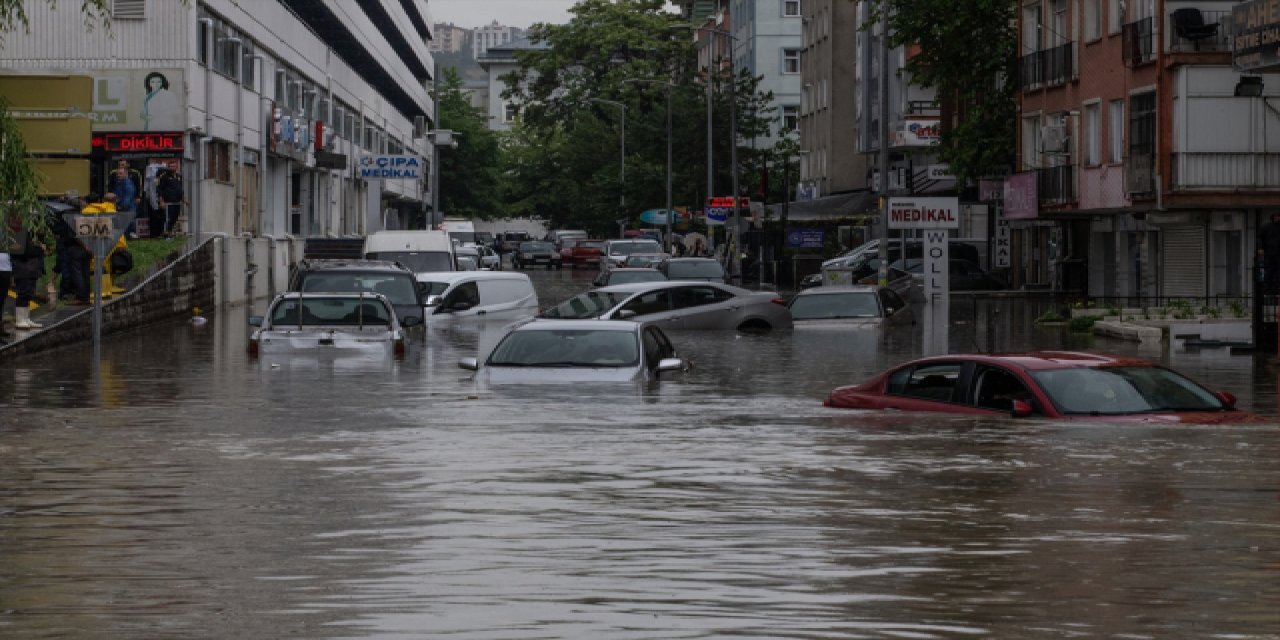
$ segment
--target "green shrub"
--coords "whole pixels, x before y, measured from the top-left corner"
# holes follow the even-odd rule
[[[1065,320],[1063,316],[1053,311],[1048,311],[1043,314],[1034,321],[1037,323],[1062,322]]]
[[[1095,316],[1081,316],[1071,318],[1068,325],[1070,331],[1075,332],[1090,332],[1099,318]]]

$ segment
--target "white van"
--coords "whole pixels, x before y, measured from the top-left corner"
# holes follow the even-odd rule
[[[470,220],[458,218],[446,218],[441,221],[441,229],[448,233],[451,238],[461,246],[465,247],[469,246],[473,246],[477,243],[474,223]]]
[[[451,273],[434,273],[420,279],[429,289],[426,305],[428,322],[446,315],[454,318],[475,317],[486,319],[514,320],[532,317],[539,312],[538,299],[529,276],[522,273],[485,271],[460,271]]]
[[[385,260],[398,262],[416,274],[431,272],[456,270],[454,246],[447,232],[435,230],[400,230],[396,231],[378,231],[366,237],[363,250],[364,259]]]

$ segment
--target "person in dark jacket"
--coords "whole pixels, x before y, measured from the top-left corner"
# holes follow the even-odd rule
[[[14,239],[9,249],[13,272],[14,288],[16,293],[15,312],[15,329],[33,329],[42,328],[40,324],[31,321],[29,304],[35,297],[36,284],[44,272],[45,246],[37,236],[24,228],[19,217],[10,215],[8,223]]]
[[[1265,224],[1259,229],[1257,237],[1257,254],[1262,263],[1264,280],[1263,285],[1263,293],[1270,294],[1280,293],[1280,210],[1271,214],[1269,222]]]
[[[7,295],[11,285],[12,279],[12,269],[10,255],[4,247],[0,247],[0,345],[6,344],[12,335],[5,329],[3,322],[3,313],[8,297]]]
[[[163,233],[165,237],[172,237],[185,200],[185,191],[182,176],[180,170],[180,161],[170,161],[168,169],[158,177],[157,193],[161,206],[165,213]]]

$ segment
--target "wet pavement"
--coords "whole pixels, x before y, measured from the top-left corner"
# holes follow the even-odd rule
[[[863,413],[822,408],[825,393],[919,354],[921,340],[911,333],[799,331],[750,336],[727,332],[676,332],[672,341],[696,366],[690,374],[647,386],[579,385],[477,390],[455,363],[494,344],[502,327],[432,322],[402,362],[380,366],[247,359],[244,308],[197,326],[181,322],[108,338],[96,365],[84,350],[64,349],[8,361],[0,373],[0,637],[417,638],[1280,638],[1280,427],[1146,427]],[[952,351],[1067,347],[1136,355],[1162,361],[1204,382],[1237,393],[1244,408],[1277,416],[1274,360],[1211,349],[1185,353],[1032,325],[1051,302],[957,300],[952,310]],[[591,273],[531,272],[545,305],[585,288]]]

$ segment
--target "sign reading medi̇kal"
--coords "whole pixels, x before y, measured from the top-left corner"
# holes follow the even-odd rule
[[[413,155],[374,155],[361,157],[359,164],[360,177],[366,179],[421,179],[423,167],[420,157]]]
[[[960,229],[960,220],[958,198],[952,197],[926,198],[906,197],[889,198],[888,208],[889,212],[888,229]]]
[[[1256,71],[1280,65],[1280,3],[1275,0],[1256,0],[1237,4],[1232,7],[1232,24],[1233,64],[1236,69],[1242,71]]]

